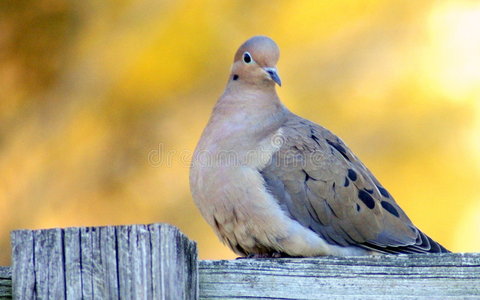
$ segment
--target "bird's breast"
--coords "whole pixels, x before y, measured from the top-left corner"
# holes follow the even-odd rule
[[[267,200],[263,177],[258,171],[269,163],[273,155],[282,144],[277,141],[282,140],[282,129],[277,129],[253,145],[245,141],[236,142],[237,147],[230,147],[228,139],[215,140],[209,133],[203,135],[194,154],[190,174],[191,191],[195,202],[204,217],[223,239],[236,239],[235,235],[241,235],[243,240],[248,240],[246,230],[249,222],[256,219],[258,214],[269,210],[277,204],[272,202],[271,196]]]

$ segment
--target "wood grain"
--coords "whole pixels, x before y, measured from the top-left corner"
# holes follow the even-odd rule
[[[13,298],[18,299],[192,299],[198,298],[197,252],[195,243],[189,240],[175,227],[166,224],[52,229],[31,231],[25,230],[12,232],[12,268]]]
[[[199,265],[200,291],[200,299],[464,299],[468,297],[480,299],[480,254],[449,254],[343,257],[260,259],[244,259],[228,261],[201,261]]]
[[[9,267],[0,266],[0,299],[2,300],[7,299],[11,299],[12,297],[12,293],[11,272],[11,268]]]

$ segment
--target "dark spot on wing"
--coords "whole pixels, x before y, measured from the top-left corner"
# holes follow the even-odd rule
[[[386,210],[393,215],[397,217],[399,217],[399,214],[397,210],[393,205],[386,201],[381,201],[381,206]]]
[[[349,180],[346,176],[345,178],[344,187],[348,187],[349,185]]]
[[[365,190],[360,190],[358,193],[358,197],[369,209],[373,209],[375,206],[375,202],[371,195],[364,191]]]
[[[390,198],[390,195],[386,189],[382,187],[377,185],[377,187],[382,196],[387,197],[385,198]]]
[[[327,139],[328,140],[326,140],[328,144],[340,153],[343,157],[349,161],[351,161],[350,160],[347,155],[347,153],[344,147],[338,143],[334,142],[331,141]]]
[[[356,210],[359,212],[361,209],[360,205],[357,203],[356,206]]]
[[[373,189],[369,189],[365,188],[363,189],[370,194],[373,194],[374,190]]]
[[[348,176],[350,180],[355,181],[357,180],[357,176],[356,172],[352,169],[348,169]]]

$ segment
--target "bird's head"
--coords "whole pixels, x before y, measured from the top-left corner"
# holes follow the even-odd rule
[[[279,58],[279,48],[273,40],[265,36],[254,36],[241,45],[235,54],[234,61],[230,78],[230,82],[235,82],[252,85],[263,86],[274,86],[276,82],[281,87],[281,81],[276,69],[276,65]]]

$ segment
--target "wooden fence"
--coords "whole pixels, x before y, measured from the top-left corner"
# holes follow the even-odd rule
[[[480,253],[461,254],[407,255],[267,259],[248,259],[213,261],[198,261],[196,245],[174,227],[166,224],[52,229],[31,231],[27,230],[14,231],[11,235],[12,243],[12,267],[0,267],[0,299],[97,299],[328,299],[480,299]]]

